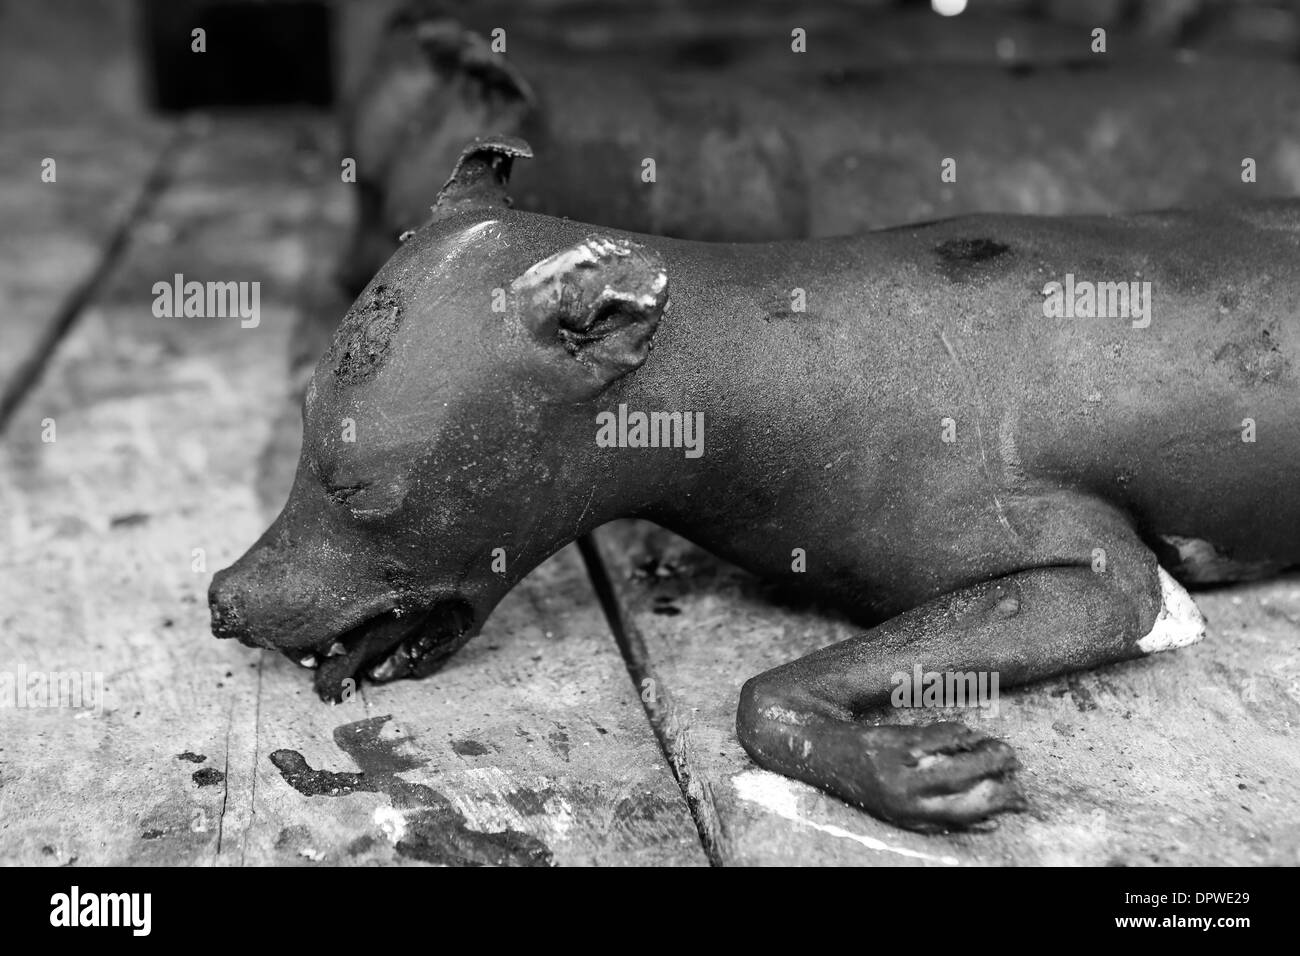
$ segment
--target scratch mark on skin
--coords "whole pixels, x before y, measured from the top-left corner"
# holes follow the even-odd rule
[[[741,799],[759,806],[783,818],[838,838],[849,839],[871,850],[952,866],[961,865],[957,858],[949,856],[937,856],[906,848],[892,846],[872,837],[856,833],[834,825],[817,823],[802,816],[798,811],[798,800],[801,794],[817,793],[814,788],[777,774],[762,770],[751,770],[740,773],[731,780]]]
[[[521,545],[518,552],[519,555],[527,554],[528,547],[532,540],[537,529],[536,523],[535,522],[529,526],[528,532]]]
[[[977,447],[979,452],[982,472],[990,486],[992,498],[999,521],[1008,533],[1018,541],[1021,537],[1009,520],[997,492],[989,464],[983,432],[982,422],[986,415],[986,410],[980,393],[971,379],[944,331],[941,327],[936,327],[935,333],[951,360],[976,411],[975,424]]]
[[[597,485],[593,484],[588,495],[582,511],[575,525],[574,532],[578,533],[584,519],[589,510],[597,489]]]

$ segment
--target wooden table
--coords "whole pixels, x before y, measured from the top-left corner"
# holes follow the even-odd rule
[[[326,278],[351,209],[328,122],[295,113],[176,126],[95,112],[71,125],[29,109],[0,138],[0,385],[6,417],[0,429],[0,676],[89,675],[83,689],[102,687],[102,707],[0,707],[0,863],[73,864],[865,864],[1300,864],[1300,647],[1300,578],[1200,594],[1210,638],[1194,648],[1004,693],[999,717],[962,716],[1017,746],[1032,810],[982,832],[929,838],[897,830],[807,787],[755,768],[732,732],[737,692],[747,676],[852,633],[843,620],[821,609],[783,605],[752,578],[661,531],[619,524],[597,535],[617,604],[622,653],[575,549],[558,554],[507,598],[476,641],[432,679],[372,688],[336,708],[318,702],[304,673],[281,657],[211,638],[206,603],[208,581],[256,538],[284,500],[300,441],[290,359],[319,346],[306,331],[343,312]],[[152,287],[178,273],[195,280],[260,281],[262,320],[156,318]],[[40,182],[42,158],[57,159],[57,183]]]

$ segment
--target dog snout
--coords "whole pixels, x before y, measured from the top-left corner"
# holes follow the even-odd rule
[[[228,639],[233,638],[250,647],[267,646],[257,640],[250,626],[247,612],[248,598],[246,590],[241,586],[236,569],[232,567],[222,570],[215,575],[208,594],[212,633],[219,638]]]

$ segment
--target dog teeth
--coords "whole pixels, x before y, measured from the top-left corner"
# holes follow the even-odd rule
[[[335,641],[329,648],[327,652],[327,657],[334,657],[343,655],[346,653],[346,649],[341,642]]]
[[[382,683],[394,680],[404,675],[408,669],[408,662],[405,655],[400,647],[389,656],[368,670],[368,676],[377,683]]]
[[[299,664],[306,668],[313,669],[317,667],[318,663],[317,658],[315,654],[308,654],[299,659]]]

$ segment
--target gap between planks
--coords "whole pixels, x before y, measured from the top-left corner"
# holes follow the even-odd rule
[[[132,202],[112,229],[91,271],[74,287],[55,312],[29,355],[20,362],[13,375],[0,392],[0,434],[4,431],[12,415],[38,382],[58,347],[96,297],[127,250],[136,227],[146,219],[171,181],[180,155],[194,136],[189,126],[181,125],[160,149],[151,169]]]
[[[720,849],[720,818],[708,780],[693,771],[689,746],[679,713],[662,681],[654,670],[643,638],[629,614],[625,614],[622,603],[614,587],[594,532],[579,537],[577,543],[593,587],[656,739],[677,780],[700,839],[702,848],[711,866],[724,865]]]

